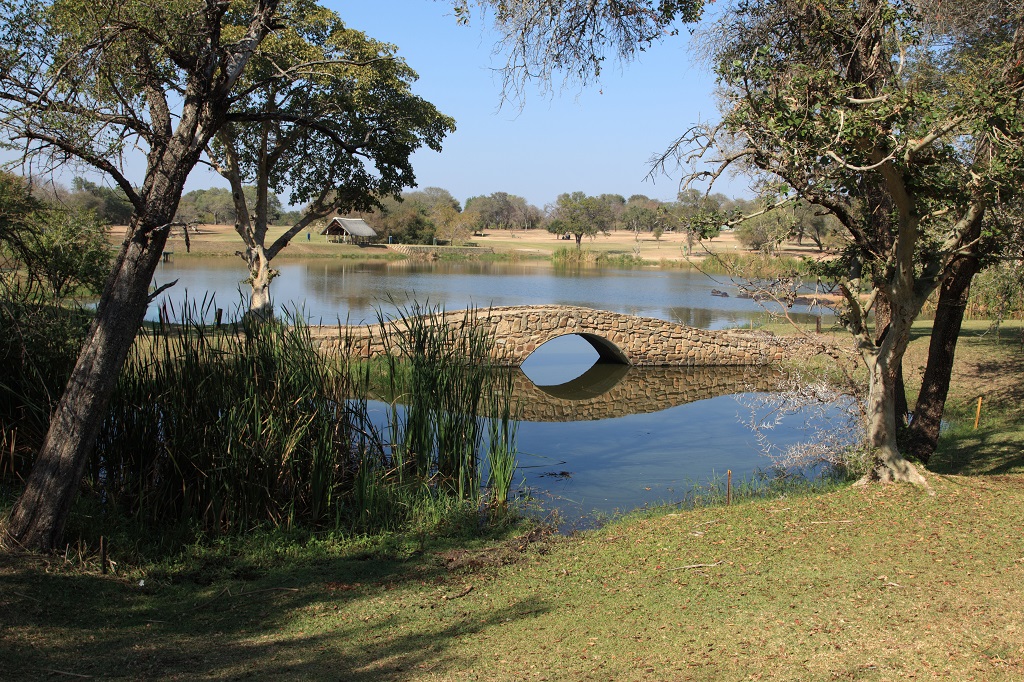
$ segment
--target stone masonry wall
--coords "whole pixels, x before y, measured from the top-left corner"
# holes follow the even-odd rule
[[[495,335],[495,358],[505,364],[518,366],[535,350],[549,340],[567,334],[579,334],[591,342],[606,359],[613,357],[633,366],[728,366],[769,364],[781,360],[784,353],[782,342],[772,334],[739,330],[707,331],[655,319],[579,307],[551,305],[547,306],[518,306],[445,313],[445,321],[451,324],[460,324],[469,317],[471,324],[482,325]],[[374,326],[318,327],[310,330],[324,353],[345,352],[364,357],[381,354],[384,350],[379,327]]]

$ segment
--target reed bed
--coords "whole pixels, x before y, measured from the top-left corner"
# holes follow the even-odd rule
[[[482,501],[507,501],[515,463],[515,412],[510,381],[501,381],[490,360],[493,339],[477,330],[469,317],[456,323],[445,320],[443,311],[416,306],[399,310],[397,323],[381,315],[380,324],[392,351],[384,362],[356,367],[347,358],[327,359],[318,352],[300,314],[283,321],[247,319],[230,325],[213,325],[206,302],[161,318],[181,320],[180,324],[152,324],[141,334],[127,362],[87,473],[89,486],[104,515],[130,518],[154,527],[190,527],[208,533],[237,533],[264,524],[373,532],[383,530],[429,530],[455,519],[478,518]],[[381,371],[393,397],[383,421],[369,405],[368,390],[372,368]]]
[[[160,524],[189,523],[207,530],[236,531],[267,522],[280,525],[337,523],[343,493],[356,468],[362,441],[358,436],[361,416],[349,400],[354,388],[349,372],[323,360],[315,350],[306,325],[252,320],[220,327],[203,322],[205,311],[195,306],[179,315],[180,325],[153,325],[142,332],[124,368],[89,469],[89,477],[108,508]]]
[[[395,479],[403,487],[410,481],[417,481],[419,489],[432,494],[436,491],[476,504],[481,498],[481,483],[485,480],[494,500],[493,486],[503,487],[505,500],[510,486],[502,475],[496,478],[482,472],[515,468],[515,417],[519,414],[512,395],[513,387],[509,372],[500,366],[492,355],[495,344],[493,335],[475,324],[476,310],[467,310],[460,319],[449,319],[441,308],[415,303],[397,307],[398,315],[393,319],[379,315],[379,324],[386,350],[385,379],[389,409],[388,434],[389,476],[375,480]]]

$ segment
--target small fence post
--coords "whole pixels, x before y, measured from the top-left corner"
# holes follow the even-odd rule
[[[983,397],[979,395],[976,412],[976,417],[974,423],[974,430],[977,430],[979,425],[982,406]]]
[[[726,502],[727,506],[730,506],[732,501],[732,472],[730,468],[727,472],[727,498]]]

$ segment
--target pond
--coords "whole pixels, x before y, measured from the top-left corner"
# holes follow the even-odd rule
[[[737,479],[749,478],[772,464],[762,453],[763,443],[748,425],[752,403],[777,386],[778,375],[772,369],[734,368],[634,368],[596,363],[597,353],[581,337],[569,335],[545,344],[523,364],[523,418],[518,431],[519,465],[515,486],[538,500],[543,509],[556,510],[567,526],[587,526],[596,515],[608,515],[652,504],[679,500],[693,487],[724,476],[730,468]],[[378,314],[395,310],[390,300],[428,302],[454,311],[472,305],[480,307],[548,303],[583,306],[658,318],[711,330],[760,324],[770,314],[755,301],[739,297],[729,283],[696,272],[676,270],[561,269],[542,264],[347,262],[312,259],[280,263],[273,294],[279,310],[293,304],[312,322],[375,322]],[[179,307],[187,289],[190,299],[212,293],[230,316],[236,315],[243,268],[222,260],[179,260],[158,269],[156,283],[180,280],[163,301],[155,302],[148,315],[156,320],[158,306]],[[807,422],[807,415],[797,414],[770,430],[770,444],[780,449],[808,437],[808,430],[829,426]],[[810,322],[822,311],[795,308],[791,314]]]
[[[274,262],[280,273],[271,286],[277,311],[298,308],[307,320],[329,324],[347,320],[354,324],[376,322],[378,311],[393,311],[390,299],[442,305],[448,310],[476,307],[546,304],[574,305],[666,320],[706,329],[745,327],[763,321],[768,314],[764,306],[742,294],[727,278],[712,278],[695,270],[667,269],[621,269],[586,267],[554,267],[546,263],[456,263],[409,261],[356,261],[323,258]],[[179,307],[185,297],[201,299],[206,292],[216,293],[217,304],[230,317],[238,314],[246,272],[239,259],[187,259],[181,258],[158,267],[154,284],[178,281],[149,310],[148,319],[157,320],[158,309],[165,301],[169,308]],[[813,322],[816,315],[829,312],[797,305],[791,312],[799,322]]]

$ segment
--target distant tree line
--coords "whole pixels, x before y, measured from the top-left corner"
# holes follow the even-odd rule
[[[584,237],[593,237],[618,229],[653,235],[657,240],[665,233],[686,233],[690,250],[701,239],[716,237],[723,227],[732,227],[722,217],[757,214],[761,199],[730,198],[721,193],[705,194],[691,188],[679,193],[675,201],[664,201],[636,193],[627,198],[619,194],[587,195],[581,191],[560,194],[554,203],[541,209],[518,195],[499,192],[467,198],[464,207],[446,188],[430,187],[402,193],[400,197],[379,197],[380,208],[352,212],[345,215],[364,219],[384,239],[394,243],[427,244],[442,243],[459,245],[486,231],[544,229],[558,236],[575,237],[579,246]],[[834,222],[805,204],[736,222],[737,237],[745,247],[772,254],[787,240],[810,241],[822,252],[830,245],[830,236],[836,233]],[[192,224],[234,224],[237,215],[230,191],[222,187],[193,191],[183,195],[177,216],[180,221]],[[270,191],[269,218],[272,225],[293,225],[304,215],[304,208],[285,210],[280,199]],[[256,192],[254,187],[244,187],[247,199]]]
[[[578,240],[619,229],[652,234],[658,239],[664,233],[680,232],[688,234],[688,248],[692,248],[696,240],[716,236],[723,225],[706,222],[723,214],[748,215],[757,212],[759,199],[730,198],[720,193],[706,195],[692,188],[679,193],[676,201],[661,201],[638,193],[627,198],[616,193],[588,196],[581,192],[560,194],[555,203],[543,209],[514,194],[500,192],[467,198],[464,208],[446,189],[431,187],[381,199],[382,209],[351,214],[366,220],[381,235],[397,243],[462,243],[488,230],[518,230],[543,228],[554,234]],[[822,252],[836,231],[834,221],[805,203],[738,222],[737,237],[745,247],[772,254],[787,240],[810,241]],[[99,223],[113,225],[128,224],[133,207],[122,189],[104,186],[77,176],[70,188],[54,183],[34,189],[40,199],[77,212],[90,211]],[[216,187],[186,192],[180,200],[176,220],[191,225],[235,224],[238,216],[230,189]],[[286,210],[280,198],[272,191],[268,192],[268,220],[273,225],[294,225],[304,214],[304,207]],[[255,203],[256,187],[243,187],[248,205]]]
[[[178,207],[177,220],[189,224],[234,224],[238,218],[231,191],[225,188],[211,188],[190,191],[183,195]],[[274,192],[270,191],[268,195],[268,214],[271,224],[280,225],[290,225],[302,217],[303,210],[285,210],[280,199]],[[252,186],[245,186],[244,191],[247,200],[251,205],[255,200],[256,188]]]

